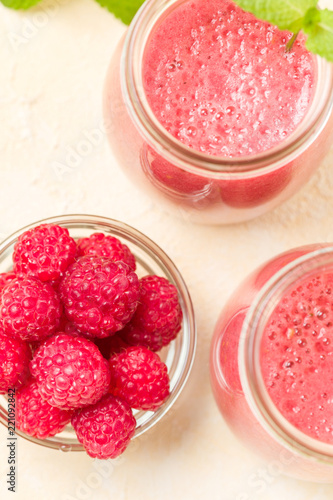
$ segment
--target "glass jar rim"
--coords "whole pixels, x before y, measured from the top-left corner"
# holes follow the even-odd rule
[[[244,175],[251,175],[259,169],[263,173],[267,173],[277,169],[283,163],[290,162],[311,143],[316,139],[327,122],[333,108],[333,70],[332,65],[322,58],[315,56],[317,68],[317,80],[322,86],[316,85],[316,91],[312,103],[301,123],[287,140],[268,150],[254,155],[233,158],[209,155],[190,148],[173,137],[159,122],[153,113],[149,105],[143,89],[141,65],[145,46],[151,29],[159,18],[174,4],[180,0],[146,0],[138,11],[127,31],[122,52],[120,70],[121,87],[127,110],[136,126],[146,141],[150,145],[167,160],[194,174],[201,175],[208,174],[215,178],[220,179],[233,177],[238,178]]]
[[[118,237],[128,244],[133,243],[150,257],[176,286],[178,291],[183,313],[183,327],[179,352],[175,354],[176,365],[170,378],[170,395],[163,405],[153,412],[141,412],[152,416],[137,426],[133,439],[141,435],[155,425],[168,412],[180,395],[189,377],[194,361],[197,339],[196,323],[192,301],[184,280],[177,267],[164,251],[153,241],[143,233],[129,225],[120,221],[102,216],[81,214],[70,214],[46,218],[32,223],[21,228],[9,236],[0,243],[0,256],[9,251],[21,233],[41,224],[57,224],[69,228],[73,228],[86,225],[99,230],[103,227],[108,230],[112,229],[112,235]],[[69,443],[67,439],[62,442],[56,439],[49,438],[42,440],[28,435],[16,430],[17,434],[31,442],[51,448],[66,451],[83,451],[83,446],[78,443]],[[0,423],[7,426],[7,416],[0,405]],[[174,342],[180,342],[177,336]]]
[[[267,321],[277,304],[277,299],[282,297],[284,292],[294,283],[297,278],[304,277],[316,269],[321,268],[328,264],[333,265],[333,245],[326,245],[313,251],[309,246],[309,252],[295,259],[281,268],[269,279],[258,293],[248,310],[241,330],[238,355],[239,373],[242,387],[247,403],[258,421],[268,434],[272,436],[276,442],[287,447],[292,453],[296,450],[302,456],[310,456],[318,461],[333,464],[333,444],[329,444],[309,436],[298,429],[287,420],[278,410],[271,399],[264,383],[260,367],[260,347],[263,331]],[[262,315],[263,311],[268,311],[263,319]]]

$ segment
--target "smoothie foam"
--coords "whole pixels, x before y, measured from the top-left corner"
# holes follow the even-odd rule
[[[269,149],[283,141],[293,132],[304,116],[311,102],[315,77],[314,57],[305,49],[303,41],[297,40],[291,52],[285,53],[286,44],[291,35],[255,18],[252,14],[245,12],[228,0],[188,0],[169,12],[155,27],[147,45],[143,62],[143,80],[145,92],[150,106],[156,117],[166,130],[190,148],[213,155],[234,157],[255,154]]]

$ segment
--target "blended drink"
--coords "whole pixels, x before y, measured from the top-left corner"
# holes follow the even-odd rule
[[[286,44],[291,36],[290,32],[282,31],[244,11],[228,0],[189,0],[180,4],[163,19],[152,32],[143,58],[143,84],[149,104],[156,117],[166,130],[188,147],[210,155],[233,157],[251,155],[265,151],[283,141],[292,133],[303,118],[312,100],[315,72],[313,56],[306,50],[303,41],[296,40],[290,52],[286,52]]]
[[[319,272],[296,283],[280,301],[270,318],[263,335],[261,350],[261,367],[263,378],[269,394],[275,405],[284,417],[301,431],[314,438],[327,443],[333,444],[333,268],[324,272]]]
[[[280,30],[244,11],[229,0],[147,0],[142,6],[114,55],[107,77],[105,89],[105,115],[109,139],[119,163],[131,180],[168,209],[185,216],[187,221],[214,224],[234,223],[257,217],[283,202],[307,182],[330,148],[333,131],[332,99],[333,91],[332,65],[308,52],[304,44],[304,38],[300,33],[289,52],[286,47],[293,33]]]
[[[304,479],[332,482],[333,474],[333,247],[326,244],[317,244],[294,249],[275,257],[248,276],[226,303],[217,323],[212,341],[210,364],[212,389],[222,415],[235,434],[270,461],[279,460],[283,472]]]

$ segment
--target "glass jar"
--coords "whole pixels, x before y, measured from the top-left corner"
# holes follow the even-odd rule
[[[302,352],[302,359],[295,358],[302,366],[303,373],[301,377],[294,376],[291,368],[281,362],[282,358],[278,357],[279,365],[275,364],[273,349],[262,351],[262,341],[265,330],[270,324],[272,312],[280,307],[288,292],[294,293],[296,288],[303,293],[299,286],[305,288],[312,278],[330,272],[330,284],[333,278],[333,246],[316,244],[291,250],[271,260],[252,273],[237,289],[224,308],[216,325],[211,347],[210,369],[213,392],[219,408],[228,425],[242,441],[265,458],[267,466],[277,473],[284,473],[300,479],[322,482],[333,482],[333,445],[316,438],[308,432],[303,432],[300,425],[290,423],[291,417],[275,404],[270,396],[267,383],[264,375],[269,369],[273,376],[284,379],[292,376],[294,384],[304,384],[304,378],[310,378],[309,373],[318,368],[313,360],[318,353],[319,348],[316,343]],[[288,332],[281,334],[285,324],[277,333],[276,341],[286,355],[292,357],[296,352],[288,341],[289,337]],[[333,332],[332,324],[327,325],[324,336],[329,338]],[[285,306],[295,324],[294,310]],[[303,338],[296,336],[295,343],[305,345]],[[309,337],[318,334],[309,326]],[[284,392],[291,401],[294,396],[289,392]],[[315,342],[323,336],[321,329]],[[273,371],[275,366],[279,366],[280,373]],[[301,411],[295,407],[291,409],[295,413]],[[313,406],[308,406],[307,410],[313,412]],[[307,328],[305,321],[300,326]],[[297,331],[296,335],[305,335]]]
[[[143,89],[142,72],[143,55],[152,30],[157,23],[167,15],[168,9],[172,9],[182,0],[147,0],[140,9],[114,54],[107,75],[104,93],[104,111],[106,131],[115,156],[129,178],[149,194],[158,204],[190,221],[209,224],[235,223],[256,217],[275,207],[287,199],[306,183],[329,150],[333,134],[333,117],[332,113],[333,93],[332,66],[323,59],[314,58],[317,71],[313,101],[301,123],[291,135],[272,149],[252,156],[230,158],[206,155],[189,148],[169,134],[158,122],[149,106]]]
[[[193,363],[196,343],[196,331],[194,315],[191,299],[185,283],[177,268],[167,255],[152,241],[146,236],[135,229],[121,222],[103,217],[87,215],[64,215],[41,220],[19,230],[4,240],[0,245],[0,273],[9,271],[12,267],[12,255],[14,246],[20,234],[40,224],[57,224],[67,228],[74,239],[88,237],[95,232],[100,232],[114,236],[127,245],[136,258],[137,267],[136,272],[139,277],[149,274],[154,274],[165,277],[176,286],[183,315],[182,330],[173,341],[158,353],[167,366],[170,379],[170,395],[164,404],[154,412],[133,410],[137,423],[134,438],[139,436],[155,425],[170,409],[180,394],[187,380]],[[69,424],[63,431],[55,436],[43,440],[29,436],[18,430],[17,434],[36,444],[64,451],[83,451],[83,446],[78,442],[73,427]],[[8,425],[7,401],[5,396],[0,396],[0,421],[4,426]]]

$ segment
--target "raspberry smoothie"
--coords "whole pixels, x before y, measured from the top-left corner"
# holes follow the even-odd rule
[[[189,147],[206,154],[232,157],[251,155],[265,151],[284,140],[293,132],[304,116],[312,99],[315,76],[314,60],[301,41],[296,41],[292,51],[286,53],[286,44],[291,35],[255,18],[252,14],[245,12],[229,0],[189,0],[182,3],[160,22],[151,35],[143,60],[143,84],[149,104],[160,123],[176,138]]]
[[[118,161],[132,180],[169,209],[185,214],[188,221],[217,224],[237,222],[255,217],[276,206],[296,192],[308,179],[330,147],[332,93],[329,65],[310,54],[304,47],[304,40],[299,36],[290,52],[286,52],[286,45],[291,36],[243,11],[229,0],[167,0],[162,3],[156,0],[147,0],[135,18],[112,60],[105,87],[105,117],[108,125],[108,136]]]
[[[287,420],[303,432],[316,439],[333,444],[333,295],[333,268],[328,271],[315,274],[298,283],[292,287],[279,303],[271,316],[263,336],[261,350],[261,364],[263,378],[269,394],[277,408]]]
[[[269,460],[279,459],[284,472],[304,479],[326,481],[332,481],[333,457],[333,383],[332,347],[333,325],[333,247],[321,245],[313,245],[289,251],[273,259],[251,274],[237,289],[224,307],[215,329],[211,351],[211,378],[214,395],[221,412],[231,429],[245,442]],[[287,459],[283,463],[282,456]]]

